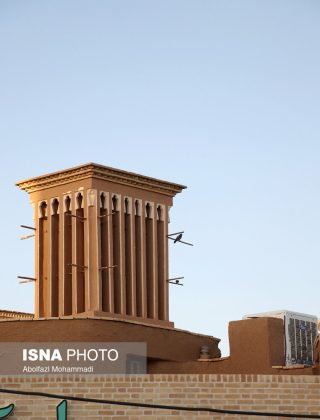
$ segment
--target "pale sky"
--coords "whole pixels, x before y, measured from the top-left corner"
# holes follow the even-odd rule
[[[170,286],[170,313],[176,327],[220,337],[223,354],[228,352],[228,321],[242,319],[245,314],[283,309],[319,315],[320,277],[320,136],[320,2],[316,0],[164,0],[158,1],[122,0],[37,0],[0,0],[0,103],[2,259],[0,270],[0,309],[33,311],[33,284],[18,285],[17,275],[33,276],[33,240],[18,241],[25,232],[18,225],[32,223],[32,210],[27,195],[13,185],[16,181],[86,163],[91,161],[187,185],[188,189],[176,197],[171,214],[170,232],[185,230],[185,240],[196,244],[193,248],[177,244],[170,249],[170,277],[185,276],[184,287]]]

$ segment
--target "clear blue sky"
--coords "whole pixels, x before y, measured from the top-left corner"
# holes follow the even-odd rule
[[[227,353],[227,323],[248,313],[284,309],[319,315],[320,277],[320,53],[320,2],[316,0],[192,0],[141,1],[137,0],[62,0],[1,0],[0,5],[0,57],[1,225],[0,308],[33,311],[33,284],[18,285],[15,275],[33,275],[33,242],[17,240],[22,233],[19,224],[32,224],[32,213],[27,194],[14,187],[15,181],[92,161],[184,184],[189,188],[177,197],[171,215],[171,231],[186,230],[185,239],[195,243],[195,247],[171,246],[170,276],[185,276],[184,287],[171,287],[171,317],[177,327],[222,337],[222,351]]]

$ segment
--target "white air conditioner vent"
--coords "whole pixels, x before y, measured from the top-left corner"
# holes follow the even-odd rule
[[[314,358],[313,353],[314,343],[318,333],[318,327],[317,329],[318,320],[316,316],[284,310],[269,312],[247,315],[242,318],[244,319],[262,317],[274,317],[283,319],[284,323],[285,356],[286,365],[302,364],[307,365],[314,365]]]

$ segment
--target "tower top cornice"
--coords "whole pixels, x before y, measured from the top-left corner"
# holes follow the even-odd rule
[[[94,163],[88,163],[83,165],[78,166],[64,170],[43,175],[15,183],[19,188],[29,193],[31,193],[65,184],[71,182],[91,178],[99,179],[150,191],[159,193],[173,197],[187,187],[182,185],[150,177]]]

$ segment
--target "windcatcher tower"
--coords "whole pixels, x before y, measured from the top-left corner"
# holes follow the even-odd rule
[[[174,196],[183,190],[184,186],[92,163],[30,179],[17,183],[20,188],[28,192],[34,209],[35,230],[35,318],[70,317],[106,317],[136,320],[158,325],[174,326],[169,322],[168,269],[168,212]]]

